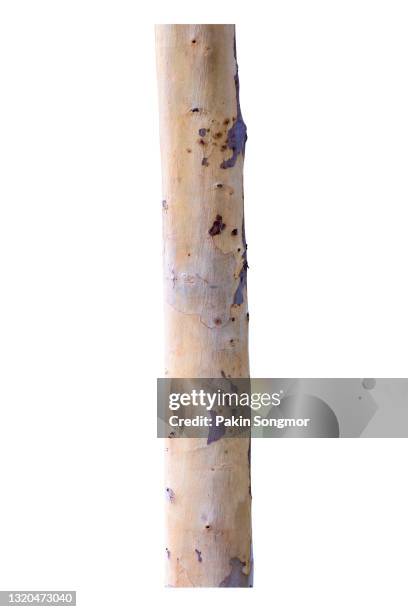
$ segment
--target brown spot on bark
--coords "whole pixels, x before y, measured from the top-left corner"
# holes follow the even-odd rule
[[[195,553],[197,554],[198,562],[202,563],[202,555],[201,551],[200,551],[197,549],[195,549]]]
[[[208,158],[206,157],[205,156],[202,160],[201,164],[203,165],[201,166],[209,166]]]
[[[231,231],[231,235],[236,236],[238,233],[238,229],[236,228]]]
[[[213,223],[212,227],[210,228],[208,233],[212,236],[218,235],[219,234],[225,229],[226,225],[222,221],[222,216],[217,214],[216,218]]]

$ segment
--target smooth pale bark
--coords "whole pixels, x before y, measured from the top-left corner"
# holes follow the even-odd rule
[[[237,378],[249,376],[248,349],[248,318],[246,288],[246,251],[243,203],[243,155],[246,133],[239,106],[238,76],[235,52],[235,29],[233,25],[158,25],[156,29],[156,37],[163,186],[164,278],[165,288],[165,375],[174,378]],[[250,461],[250,440],[221,437],[213,441],[204,439],[166,439],[166,550],[167,584],[174,587],[252,587]]]

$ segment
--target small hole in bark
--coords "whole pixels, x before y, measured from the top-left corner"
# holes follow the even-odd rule
[[[225,124],[223,125],[228,125],[230,121],[228,118],[226,118],[223,123]]]
[[[202,160],[202,166],[207,166],[205,167],[209,166],[208,158],[204,157]]]
[[[198,132],[201,137],[204,137],[206,135],[207,131],[205,128],[200,128]]]
[[[220,318],[218,318],[214,319],[215,326],[216,325],[221,325],[222,322]]]
[[[191,109],[191,113],[192,112],[194,113],[199,112],[199,108],[195,107],[196,108]]]
[[[236,236],[238,233],[238,229],[236,228],[232,230],[231,235]]]
[[[190,42],[192,42],[192,44],[196,44],[196,39],[194,39]]]
[[[235,317],[232,317],[231,320],[233,323],[235,321]]]

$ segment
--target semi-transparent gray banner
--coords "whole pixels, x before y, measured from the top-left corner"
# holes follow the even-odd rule
[[[210,379],[158,379],[157,390],[157,436],[163,438],[206,438],[209,444],[223,437],[240,437],[245,436],[269,438],[285,437],[408,437],[408,379],[396,378],[362,378],[246,379],[233,379],[225,377]]]

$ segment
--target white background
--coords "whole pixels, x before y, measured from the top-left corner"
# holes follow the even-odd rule
[[[163,589],[162,567],[164,560],[161,442],[155,439],[155,377],[162,375],[161,190],[153,23],[236,23],[242,109],[249,132],[245,172],[246,213],[249,262],[251,368],[254,377],[407,376],[407,310],[408,16],[406,3],[391,0],[236,2],[151,2],[143,7],[135,1],[2,0],[0,6],[0,359],[0,589],[77,589],[80,611],[128,611],[157,605],[171,611],[266,608],[282,612],[403,610],[407,609],[407,440],[255,440],[253,458],[255,589],[244,591]]]

